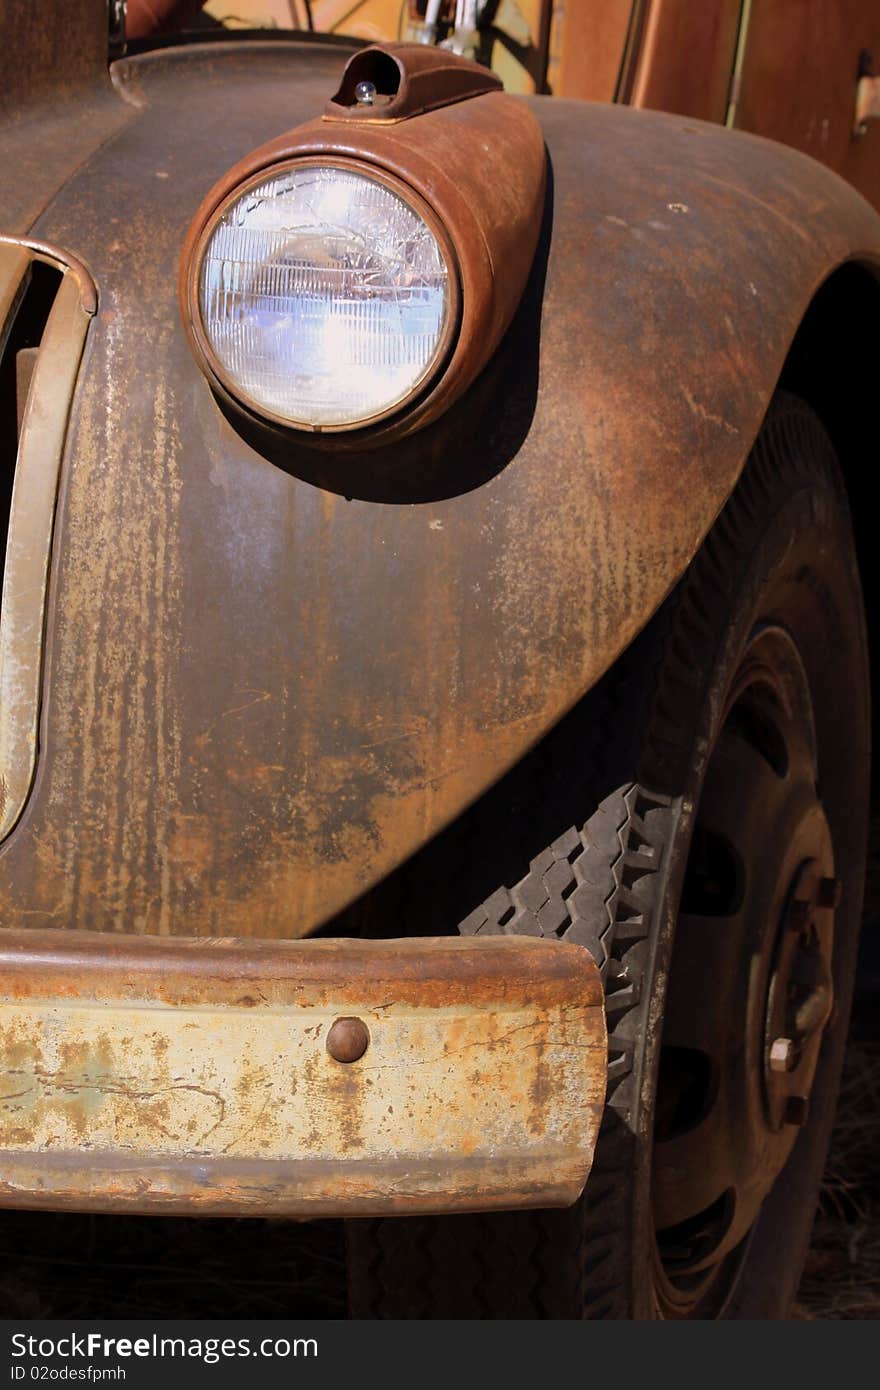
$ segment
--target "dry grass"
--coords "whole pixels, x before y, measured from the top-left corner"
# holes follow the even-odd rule
[[[849,1050],[838,1109],[838,1117],[820,1200],[811,1248],[800,1289],[796,1317],[811,1319],[871,1319],[880,1317],[880,1041],[853,1042]]]

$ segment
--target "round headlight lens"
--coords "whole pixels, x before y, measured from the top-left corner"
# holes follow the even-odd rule
[[[314,428],[352,428],[385,414],[411,396],[430,374],[444,350],[450,325],[451,272],[436,236],[420,213],[384,182],[343,166],[296,163],[251,186],[225,206],[206,239],[198,272],[198,300],[203,335],[224,384],[255,410],[291,424]]]

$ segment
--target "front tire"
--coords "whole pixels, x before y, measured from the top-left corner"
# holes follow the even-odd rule
[[[433,903],[437,919],[423,929],[556,935],[590,948],[607,982],[609,1077],[606,1114],[584,1198],[568,1211],[349,1223],[351,1311],[358,1317],[784,1317],[796,1292],[830,1133],[849,1012],[861,902],[868,801],[869,721],[868,668],[862,604],[846,497],[832,445],[815,415],[794,397],[776,399],[736,489],[681,583],[619,664],[527,761],[383,891]],[[479,877],[490,863],[504,887],[482,893]],[[519,854],[529,872],[506,878]]]

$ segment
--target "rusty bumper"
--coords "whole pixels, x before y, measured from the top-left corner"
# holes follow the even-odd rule
[[[605,1092],[606,1040],[601,984],[592,958],[579,946],[524,938],[295,941],[274,944],[14,931],[4,932],[0,949],[0,1206],[317,1217],[568,1205],[578,1198],[589,1170]],[[360,1021],[333,1030],[340,1018]]]

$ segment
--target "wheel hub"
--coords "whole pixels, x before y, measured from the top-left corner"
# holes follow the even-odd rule
[[[708,760],[683,890],[667,995],[656,1108],[652,1195],[656,1232],[658,1298],[668,1316],[690,1316],[723,1298],[725,1279],[791,1149],[806,1118],[824,1028],[832,1009],[831,956],[837,888],[830,831],[818,794],[815,741],[807,678],[794,644],[781,628],[767,627],[754,634],[730,690],[716,743]]]
[[[830,844],[821,858],[806,862],[797,877],[779,931],[769,988],[766,1014],[764,1083],[771,1127],[777,1132],[787,1125],[799,1126],[805,1122],[823,1031],[833,1008],[831,961],[834,910],[839,886],[835,877],[822,875],[820,864],[831,860]]]

